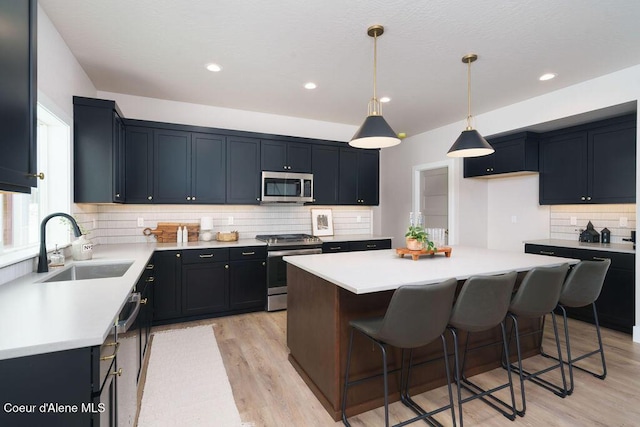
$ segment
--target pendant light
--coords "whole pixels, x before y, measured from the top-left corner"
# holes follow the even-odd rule
[[[377,97],[376,87],[377,57],[377,37],[383,34],[385,28],[381,25],[374,25],[368,28],[367,33],[369,36],[374,38],[374,56],[373,79],[373,96],[368,104],[368,115],[363,124],[348,144],[358,148],[373,149],[390,147],[400,143],[400,139],[382,117],[381,104]]]
[[[462,62],[468,64],[468,105],[467,128],[461,134],[449,150],[447,154],[448,157],[477,157],[491,154],[495,151],[487,141],[482,137],[480,133],[471,126],[471,63],[478,59],[477,54],[469,54],[462,57]]]

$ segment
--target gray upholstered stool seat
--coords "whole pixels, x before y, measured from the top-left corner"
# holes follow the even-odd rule
[[[538,330],[525,334],[521,334],[518,325],[518,318],[542,318],[550,312],[552,316],[554,334],[557,353],[561,355],[560,343],[554,310],[558,303],[562,287],[569,269],[568,263],[553,267],[538,267],[531,270],[526,274],[510,303],[508,317],[512,319],[516,342],[517,358],[517,366],[511,365],[511,369],[518,373],[521,389],[522,409],[516,412],[523,417],[526,411],[525,380],[528,380],[549,390],[561,397],[567,396],[567,386],[562,359],[560,356],[558,363],[539,370],[535,372],[528,372],[523,369],[520,341],[523,336],[533,334],[539,334],[542,330]],[[558,386],[539,376],[559,368],[563,386]]]
[[[433,284],[402,286],[394,292],[384,317],[369,318],[350,321],[351,330],[345,377],[342,405],[342,418],[345,425],[350,426],[346,415],[347,395],[349,387],[380,376],[376,375],[351,381],[349,379],[354,332],[358,331],[368,338],[380,348],[382,355],[382,366],[384,386],[385,425],[389,427],[388,398],[388,374],[386,345],[390,345],[402,349],[402,365],[400,371],[401,401],[416,413],[416,417],[399,424],[403,425],[423,419],[432,425],[437,423],[433,416],[450,408],[452,420],[455,426],[455,413],[449,371],[446,344],[444,335],[451,312],[457,283],[455,278],[438,284]],[[405,380],[404,373],[405,348],[410,350],[427,345],[439,337],[441,338],[449,393],[449,404],[428,413],[412,401],[408,393],[411,369],[411,353],[409,359],[409,366]]]
[[[608,270],[611,263],[610,258],[598,261],[581,261],[572,268],[563,285],[559,300],[558,308],[563,314],[564,327],[567,355],[566,363],[569,367],[570,387],[566,393],[570,394],[574,391],[573,367],[587,372],[600,379],[605,379],[607,372],[604,352],[596,307],[596,301],[600,294]],[[582,307],[592,305],[598,344],[598,348],[576,357],[572,356],[567,318],[566,307]],[[586,358],[597,354],[601,357],[602,373],[598,373],[576,365],[575,363]],[[556,358],[543,352],[543,355],[557,359],[562,357]]]
[[[507,364],[507,383],[485,390],[468,380],[464,372],[467,354],[474,349],[468,348],[469,338],[465,341],[463,361],[461,366],[458,347],[458,335],[461,330],[469,333],[489,330],[501,326],[503,351],[508,361],[508,351],[504,320],[509,306],[517,275],[516,271],[505,274],[496,276],[473,276],[466,280],[458,296],[453,308],[449,327],[454,340],[455,376],[460,417],[460,425],[463,426],[463,404],[474,399],[480,399],[513,421],[516,417],[515,400],[510,364]],[[505,388],[509,388],[511,400],[509,405],[492,394]],[[462,398],[462,388],[471,393],[470,397]]]

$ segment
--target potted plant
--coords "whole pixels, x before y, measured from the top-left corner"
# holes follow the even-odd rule
[[[431,250],[436,250],[434,243],[428,239],[428,234],[422,226],[416,225],[410,225],[406,234],[405,235],[407,248],[411,250],[420,250],[424,249]]]

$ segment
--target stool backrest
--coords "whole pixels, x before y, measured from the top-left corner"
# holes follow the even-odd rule
[[[399,287],[393,295],[376,338],[399,348],[416,348],[430,343],[443,333],[447,325],[450,316],[457,283],[457,279],[453,278],[437,284],[409,285]]]
[[[559,266],[551,267],[538,267],[534,268],[527,273],[511,301],[509,311],[519,316],[532,317],[540,317],[552,311],[556,306],[559,300],[561,291],[570,265],[565,263]]]
[[[502,275],[492,276],[473,276],[466,280],[454,305],[451,318],[449,323],[456,328],[470,332],[488,330],[500,324],[507,314],[517,274],[513,271]]]
[[[607,259],[602,261],[582,261],[575,265],[569,273],[562,289],[559,302],[563,305],[571,307],[580,307],[589,305],[596,301],[600,294],[606,274],[611,263],[611,260]]]

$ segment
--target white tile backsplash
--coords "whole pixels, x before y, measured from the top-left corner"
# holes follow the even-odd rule
[[[630,231],[636,229],[636,204],[607,204],[603,205],[554,205],[550,207],[550,239],[578,240],[579,233],[586,228],[588,222],[591,221],[596,231],[600,233],[602,229],[606,227],[611,231],[611,243],[623,243],[622,238],[628,238],[630,235]],[[620,227],[620,217],[626,217],[628,223],[626,227]],[[571,216],[576,218],[576,225],[570,225]]]
[[[74,214],[86,229],[90,231],[89,238],[95,243],[109,244],[130,243],[139,243],[156,240],[153,236],[143,236],[144,228],[154,229],[158,222],[199,223],[202,216],[213,217],[214,232],[221,232],[237,230],[242,238],[251,238],[258,234],[297,233],[311,234],[311,206],[289,205],[271,205],[267,206],[233,205],[113,205],[75,205],[77,210]],[[368,207],[346,206],[332,206],[334,235],[372,234],[372,209]],[[137,226],[137,218],[143,218],[145,227]],[[228,219],[232,215],[234,224],[228,226]],[[93,228],[94,219],[98,227]]]

